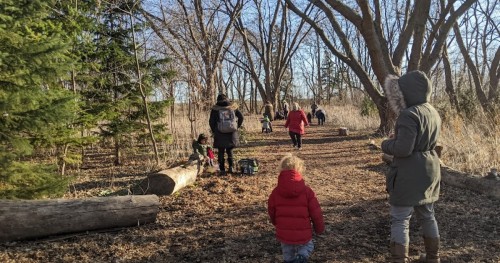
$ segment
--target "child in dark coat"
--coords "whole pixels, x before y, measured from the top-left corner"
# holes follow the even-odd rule
[[[280,241],[283,255],[285,262],[306,262],[314,249],[314,245],[312,239],[313,227],[315,232],[318,236],[323,233],[325,229],[323,215],[318,201],[313,190],[305,184],[301,174],[304,171],[303,160],[293,155],[287,155],[281,161],[281,170],[276,188],[275,187],[268,199],[268,212],[270,219],[276,230],[276,238]]]
[[[315,115],[318,120],[318,125],[324,125],[326,118],[326,113],[324,109],[320,108],[318,110],[317,108]]]

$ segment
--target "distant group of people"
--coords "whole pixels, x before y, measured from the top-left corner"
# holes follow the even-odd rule
[[[425,262],[440,263],[440,237],[434,210],[434,203],[438,200],[440,189],[440,165],[439,158],[434,148],[439,137],[441,122],[439,115],[430,103],[431,83],[425,74],[419,71],[412,71],[400,77],[389,76],[383,86],[391,108],[399,115],[396,122],[394,134],[382,142],[382,151],[394,157],[390,171],[386,178],[386,189],[389,195],[391,225],[390,262],[409,262],[409,220],[414,213],[421,225],[426,253],[423,258]],[[275,228],[276,238],[280,241],[284,262],[293,263],[306,262],[314,249],[313,234],[320,235],[325,231],[324,219],[320,205],[313,190],[305,184],[303,177],[305,169],[303,160],[289,153],[281,161],[277,185],[268,198],[268,212],[270,220]],[[219,95],[216,104],[212,109],[209,122],[214,138],[214,148],[218,148],[218,158],[220,174],[225,176],[224,161],[224,152],[228,154],[229,173],[233,172],[233,148],[238,145],[237,130],[243,124],[243,115],[237,109],[237,105],[228,101],[226,95]],[[314,115],[318,120],[318,125],[323,125],[326,118],[326,112],[314,102],[311,106],[311,112],[307,114],[301,109],[298,103],[293,102],[290,110],[287,102],[283,102],[283,108],[286,119],[285,126],[288,130],[294,148],[301,149],[305,127],[309,125]],[[274,115],[272,104],[268,102],[264,105],[263,132],[271,132]],[[193,148],[199,149],[199,145],[205,145],[208,138],[201,134]],[[210,156],[211,147],[203,146],[198,152]]]

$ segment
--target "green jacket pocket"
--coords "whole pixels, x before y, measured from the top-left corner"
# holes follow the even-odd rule
[[[389,171],[386,176],[386,190],[389,194],[390,193],[393,191],[397,174],[397,167],[393,167],[391,166]]]

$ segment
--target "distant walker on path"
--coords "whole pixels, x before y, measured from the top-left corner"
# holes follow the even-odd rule
[[[302,146],[302,137],[305,133],[305,129],[304,127],[309,125],[307,118],[303,110],[302,110],[297,102],[292,104],[292,110],[289,114],[285,124],[285,128],[288,128],[290,137],[291,137],[294,149],[296,146],[300,150]]]
[[[317,119],[318,119],[318,125],[324,125],[324,124],[326,120],[326,111],[324,109],[320,108],[317,109],[315,114]]]

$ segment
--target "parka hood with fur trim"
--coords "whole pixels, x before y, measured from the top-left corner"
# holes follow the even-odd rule
[[[412,71],[400,77],[393,75],[388,75],[384,83],[384,88],[390,107],[397,113],[406,108],[409,107],[429,102],[432,89],[431,81],[428,79],[424,72],[420,71]]]

